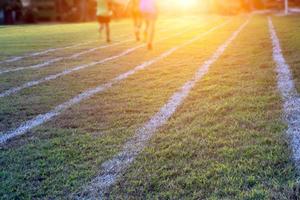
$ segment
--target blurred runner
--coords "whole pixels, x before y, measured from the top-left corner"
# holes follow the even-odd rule
[[[155,24],[157,17],[158,11],[156,3],[156,0],[140,0],[140,10],[142,14],[142,16],[146,23],[146,26],[144,34],[145,36],[145,41],[146,39],[148,49],[151,50],[153,47],[153,43],[155,28]]]
[[[142,23],[142,19],[140,9],[140,0],[129,0],[128,4],[127,5],[127,10],[129,9],[131,13],[134,23],[134,28],[135,36],[137,41],[140,41],[140,30]]]
[[[106,40],[108,43],[111,42],[110,35],[110,29],[109,25],[111,18],[112,14],[111,7],[111,0],[97,0],[97,19],[99,23],[100,27],[99,28],[99,32],[101,35],[104,28],[106,29]]]

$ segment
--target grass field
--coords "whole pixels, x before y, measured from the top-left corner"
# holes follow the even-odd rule
[[[97,25],[93,23],[84,24],[13,26],[0,28],[0,199],[92,199],[96,198],[113,199],[299,199],[299,163],[295,135],[299,129],[289,132],[291,125],[288,111],[285,106],[286,98],[278,87],[280,80],[274,45],[271,35],[271,21],[280,43],[283,57],[290,68],[295,87],[293,95],[297,96],[300,89],[300,16],[281,17],[260,15],[227,17],[207,16],[163,17],[158,20],[154,50],[148,51],[144,45],[133,40],[131,21],[123,20],[112,24],[112,44],[104,44],[97,34]],[[296,102],[292,117],[300,117],[300,108]],[[292,128],[299,128],[297,119]]]

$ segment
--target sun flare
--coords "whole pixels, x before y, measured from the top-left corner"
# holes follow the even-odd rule
[[[171,11],[179,11],[186,10],[184,11],[190,10],[195,8],[199,8],[200,4],[201,1],[199,0],[159,0],[158,3],[159,4],[161,9]]]
[[[181,7],[182,8],[190,8],[196,5],[197,1],[198,0],[177,0],[177,5]]]

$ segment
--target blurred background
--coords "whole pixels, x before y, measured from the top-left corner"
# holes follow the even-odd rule
[[[96,0],[0,0],[0,24],[13,24],[26,23],[49,22],[83,22],[95,20],[96,4]],[[283,9],[284,5],[284,0],[158,0],[160,10],[161,14],[170,14],[174,15],[179,14],[216,13],[224,15],[234,15],[251,11],[256,10],[268,9],[279,10]],[[128,0],[114,0],[113,5],[114,18],[121,18],[128,17],[129,14],[126,12],[125,7]],[[289,0],[289,6],[300,7],[300,0]]]

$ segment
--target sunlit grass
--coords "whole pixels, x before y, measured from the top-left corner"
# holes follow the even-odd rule
[[[276,77],[272,60],[271,45],[269,38],[266,18],[257,16],[233,43],[226,52],[212,68],[208,75],[198,83],[196,87],[168,124],[161,129],[151,141],[146,149],[135,163],[111,190],[107,195],[113,198],[128,196],[132,199],[151,199],[155,198],[170,199],[179,199],[183,198],[194,199],[291,199],[295,197],[294,189],[296,185],[295,172],[289,156],[288,143],[284,134],[285,126],[281,121],[281,99],[277,92]],[[193,66],[190,62],[187,66]]]
[[[109,191],[107,195],[112,198],[141,199],[161,198],[166,199],[288,199],[295,198],[296,178],[285,135],[285,126],[281,119],[281,100],[276,87],[276,79],[266,16],[254,17],[211,70],[196,87],[168,123],[159,130],[149,143],[147,147],[119,181]],[[105,92],[74,106],[55,119],[31,131],[25,136],[17,138],[1,148],[0,155],[0,199],[64,199],[85,185],[101,171],[101,164],[115,155],[121,150],[122,146],[135,132],[144,123],[164,105],[171,95],[187,81],[191,79],[197,69],[239,26],[247,18],[242,16],[235,18],[225,27],[176,52],[171,56],[136,74]],[[125,57],[77,72],[23,91],[10,97],[0,99],[0,132],[5,132],[14,128],[24,121],[46,112],[81,92],[101,84],[170,49],[224,21],[227,17],[204,16],[181,19],[175,18],[165,23],[159,22],[158,29],[168,28],[166,32],[157,35],[156,39],[181,31],[188,25],[193,28],[181,36],[155,44],[154,50],[150,52],[143,48]],[[47,26],[40,26],[24,27],[1,29],[12,43],[6,42],[0,36],[0,43],[6,44],[1,49],[7,49],[5,57],[55,46],[63,46],[74,43],[98,39],[96,24],[52,25],[50,32]],[[0,77],[0,91],[17,85],[55,73],[72,66],[101,59],[118,53],[137,44],[133,41],[89,54],[77,60],[62,61],[44,69],[24,71],[20,73],[10,73]],[[285,51],[293,48],[293,60],[300,47],[288,38],[297,38],[297,31],[287,33],[282,30],[285,23],[294,24],[296,19],[283,18],[274,22],[279,31]],[[76,48],[52,53],[34,60],[26,59],[11,66],[28,65],[62,55],[70,54],[99,45],[95,43]],[[126,29],[128,34],[132,32],[131,22],[126,21],[113,27],[115,41]],[[35,47],[27,45],[36,40]],[[19,29],[26,31],[21,35]],[[14,43],[20,48],[13,48]],[[296,81],[299,76],[295,73]]]
[[[216,45],[227,37],[239,24],[242,20],[237,20],[223,30],[224,34],[216,33],[201,40],[191,47],[182,50],[161,63],[156,64],[149,69],[132,77],[112,90],[97,96],[72,109],[59,118],[38,129],[28,136],[16,140],[8,145],[6,150],[2,151],[2,169],[9,168],[4,171],[5,177],[2,193],[15,187],[19,188],[19,191],[11,192],[12,195],[27,197],[31,194],[39,198],[44,194],[50,197],[61,197],[86,183],[98,172],[101,163],[118,152],[122,144],[133,134],[135,129],[152,115],[182,83],[190,77],[197,66],[185,68],[185,64],[179,57],[189,58],[189,54],[184,52],[195,51],[192,49],[206,49],[200,55],[193,55],[194,59],[202,60],[204,56],[213,52]],[[156,45],[156,50],[152,52],[142,49],[136,53],[107,64],[94,67],[53,82],[31,89],[13,97],[14,101],[9,98],[2,100],[2,107],[3,125],[2,130],[14,127],[22,121],[44,112],[84,90],[104,82],[165,51],[224,21],[212,18],[211,23],[207,22],[199,27],[194,27],[191,31],[176,39],[171,39]],[[15,157],[22,159],[10,167],[11,160]],[[23,173],[20,177],[16,177],[25,166],[27,173]],[[20,185],[22,179],[29,180]],[[173,34],[170,31],[162,35]],[[173,67],[178,68],[176,74]],[[40,160],[33,155],[40,156]],[[34,187],[38,183],[41,187]],[[55,95],[50,94],[55,90]],[[120,47],[113,49],[118,51]],[[58,160],[52,160],[58,156]],[[35,158],[34,164],[31,158]],[[71,150],[77,148],[76,152]],[[180,26],[176,29],[180,31]],[[90,57],[98,56],[95,54]],[[217,35],[218,39],[214,40]],[[48,164],[40,164],[40,162]]]

